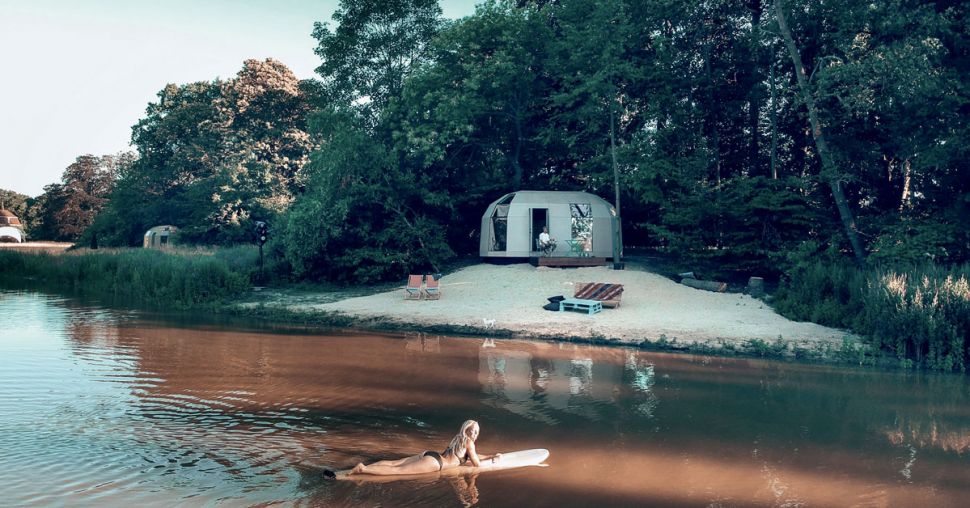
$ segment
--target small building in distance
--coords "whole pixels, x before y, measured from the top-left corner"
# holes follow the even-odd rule
[[[18,217],[10,211],[5,209],[0,209],[0,242],[13,243],[23,243],[25,240],[25,235],[23,230],[23,226]]]
[[[537,240],[544,227],[548,227],[549,233],[556,241],[557,248],[546,256],[553,258],[573,258],[577,257],[612,258],[613,254],[615,208],[610,203],[595,195],[584,192],[552,191],[517,191],[503,196],[489,205],[482,217],[480,247],[480,256],[486,258],[533,258],[539,255]]]
[[[143,243],[144,248],[167,248],[174,246],[178,231],[177,227],[170,225],[162,225],[151,228],[145,233]]]

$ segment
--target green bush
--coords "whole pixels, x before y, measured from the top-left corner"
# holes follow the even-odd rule
[[[26,281],[46,287],[128,303],[178,309],[199,308],[219,303],[247,290],[256,267],[251,248],[235,248],[224,251],[196,250],[164,251],[140,249],[106,250],[52,255],[0,250],[0,265],[5,267],[0,276],[0,283],[22,283]]]
[[[925,264],[905,269],[874,267],[863,269],[850,265],[819,261],[800,265],[782,281],[774,299],[775,309],[790,319],[813,321],[825,325],[851,329],[861,335],[875,347],[894,355],[904,364],[912,364],[945,371],[966,371],[970,344],[970,265],[947,267]]]

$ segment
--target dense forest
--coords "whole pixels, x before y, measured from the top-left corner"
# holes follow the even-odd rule
[[[597,0],[486,2],[464,20],[444,20],[435,0],[345,0],[329,22],[315,24],[320,79],[300,81],[281,62],[249,60],[233,79],[165,86],[132,131],[133,154],[79,157],[38,199],[6,193],[6,202],[25,218],[32,238],[78,240],[96,234],[103,245],[137,245],[145,229],[162,223],[180,226],[184,242],[228,244],[251,241],[253,220],[269,221],[276,269],[297,278],[368,281],[392,278],[476,250],[478,221],[485,205],[507,191],[522,189],[587,190],[613,201],[617,185],[626,246],[660,247],[673,254],[743,270],[775,271],[825,252],[858,260],[964,262],[969,254],[970,180],[968,173],[968,43],[962,2],[902,0],[843,4],[790,0],[708,1],[704,2]]]
[[[165,86],[132,131],[133,154],[80,157],[37,199],[4,192],[6,205],[22,216],[33,239],[98,240],[101,245],[138,245],[146,229],[163,223],[179,226],[182,242],[210,245],[252,243],[255,220],[269,222],[268,264],[275,280],[320,280],[361,283],[395,279],[477,251],[479,220],[487,204],[511,190],[585,190],[617,202],[625,246],[650,248],[678,259],[730,271],[782,277],[775,307],[790,317],[855,329],[897,355],[940,368],[963,370],[970,353],[969,225],[970,221],[970,45],[965,3],[954,0],[884,0],[877,2],[822,2],[806,0],[584,0],[488,1],[463,20],[445,20],[436,0],[343,0],[330,21],[314,23],[319,79],[300,80],[280,61],[247,60],[234,78]],[[904,336],[894,329],[906,326],[919,330]]]

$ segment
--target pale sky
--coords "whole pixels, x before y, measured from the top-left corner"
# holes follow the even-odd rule
[[[147,105],[168,82],[180,84],[235,76],[246,59],[274,58],[284,63],[300,78],[313,78],[320,59],[313,53],[317,41],[310,36],[314,21],[329,22],[339,0],[0,0],[0,59],[5,69],[0,75],[0,188],[36,197],[42,193],[44,185],[59,182],[64,169],[80,155],[91,154],[98,156],[128,150],[132,126],[143,116]],[[439,0],[446,18],[458,18],[473,14],[476,0]]]

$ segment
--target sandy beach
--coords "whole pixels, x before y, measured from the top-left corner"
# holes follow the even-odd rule
[[[744,294],[716,293],[690,288],[658,275],[634,267],[617,271],[604,267],[566,269],[535,267],[525,263],[509,265],[478,264],[449,274],[441,279],[441,300],[403,300],[403,289],[328,303],[306,303],[287,306],[294,311],[319,310],[366,318],[376,318],[414,326],[439,325],[464,326],[488,330],[505,330],[517,337],[605,338],[631,344],[664,340],[687,345],[701,343],[716,347],[728,344],[741,345],[756,340],[775,343],[781,338],[788,348],[817,351],[841,347],[844,339],[857,340],[848,332],[811,323],[794,322],[779,315],[763,302]],[[600,282],[624,284],[621,306],[590,315],[580,312],[552,312],[542,308],[548,297],[559,295],[572,297],[575,282]]]

